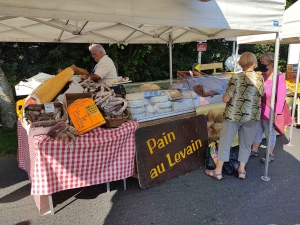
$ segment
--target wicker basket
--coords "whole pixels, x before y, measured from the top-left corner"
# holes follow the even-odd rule
[[[129,112],[126,108],[124,112],[125,114],[125,116],[124,117],[116,118],[105,118],[106,124],[105,123],[106,127],[113,128],[119,127],[122,123],[124,123],[129,116]]]

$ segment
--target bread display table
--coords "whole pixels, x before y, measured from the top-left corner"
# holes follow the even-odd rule
[[[59,139],[52,139],[46,135],[40,135],[28,137],[26,131],[18,121],[18,159],[19,167],[27,172],[31,183],[31,195],[33,195],[37,206],[41,214],[48,212],[52,205],[52,201],[51,194],[64,190],[82,187],[124,179],[133,175],[134,171],[135,143],[135,132],[139,125],[137,121],[123,123],[120,127],[113,129],[104,129],[99,127],[83,135],[77,137],[76,141],[71,141],[67,142]]]

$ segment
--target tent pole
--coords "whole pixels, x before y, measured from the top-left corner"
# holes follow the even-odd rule
[[[170,80],[171,82],[173,78],[172,69],[172,36],[173,35],[169,34],[169,70],[170,76]]]
[[[234,74],[236,72],[237,64],[237,59],[239,47],[239,45],[238,43],[236,49],[235,54],[234,67]]]
[[[274,64],[273,75],[272,86],[271,103],[269,119],[269,132],[268,136],[267,145],[266,159],[264,176],[261,176],[261,179],[265,181],[269,181],[270,179],[268,176],[269,156],[270,151],[271,131],[274,125],[273,126],[274,120],[274,111],[275,99],[277,82],[278,68],[279,51],[280,45],[279,32],[276,33],[275,50]]]
[[[295,113],[296,103],[298,92],[299,79],[300,69],[300,52],[299,50],[299,55],[298,66],[296,78],[296,84],[294,94],[293,104],[292,111],[292,124],[290,125],[289,140],[288,146],[293,146],[291,142],[292,138],[292,134],[294,121]],[[298,111],[299,109],[299,104],[298,106]]]

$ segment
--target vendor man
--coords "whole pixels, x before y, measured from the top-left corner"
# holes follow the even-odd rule
[[[100,83],[111,83],[111,81],[113,81],[117,80],[117,73],[116,68],[111,58],[108,57],[104,48],[99,44],[91,44],[93,45],[89,46],[89,52],[90,50],[92,56],[97,63],[94,68],[91,74],[86,75],[86,74],[81,75],[82,79],[87,79],[89,78]]]

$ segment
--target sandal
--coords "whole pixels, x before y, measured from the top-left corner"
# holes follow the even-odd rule
[[[259,155],[258,151],[255,151],[251,150],[250,157],[258,157]]]
[[[245,179],[246,177],[246,171],[242,172],[238,172],[238,178],[241,179]]]
[[[208,176],[215,178],[216,180],[220,180],[223,179],[222,174],[215,174],[215,170],[209,170],[205,170],[205,174]],[[210,172],[212,171],[213,173]]]
[[[273,161],[274,161],[275,157],[274,158],[274,154],[269,154],[269,163]],[[262,163],[266,163],[266,156],[262,158],[261,158],[260,162]]]

